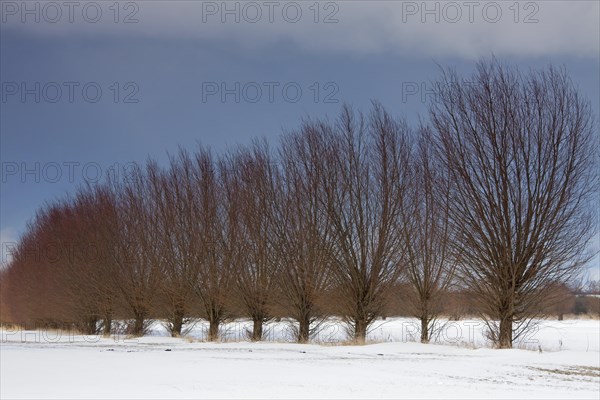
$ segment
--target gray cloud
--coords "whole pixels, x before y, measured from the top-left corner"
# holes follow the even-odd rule
[[[597,58],[600,44],[600,28],[598,23],[600,4],[594,1],[455,1],[408,1],[396,2],[360,1],[320,2],[317,8],[314,2],[244,1],[204,1],[196,2],[182,1],[121,2],[117,13],[112,2],[76,2],[70,9],[61,2],[40,3],[28,2],[31,11],[28,15],[22,8],[22,2],[2,2],[2,24],[5,29],[15,29],[46,35],[69,35],[85,33],[126,36],[133,35],[181,39],[199,39],[230,43],[250,48],[257,48],[281,41],[288,41],[309,52],[357,53],[362,54],[389,52],[410,54],[416,56],[457,56],[465,58],[476,58],[494,53],[498,55],[565,55]]]

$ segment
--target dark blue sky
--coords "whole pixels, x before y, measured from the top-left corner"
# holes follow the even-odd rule
[[[438,9],[440,21],[418,11],[388,2],[381,2],[380,13],[362,2],[322,2],[318,19],[335,12],[336,24],[313,23],[315,15],[308,2],[300,2],[304,20],[291,24],[275,12],[273,22],[243,23],[252,10],[243,15],[240,3],[240,23],[235,23],[235,16],[212,14],[213,2],[175,2],[122,2],[117,24],[110,2],[96,2],[104,13],[98,24],[87,23],[75,9],[73,24],[67,20],[64,8],[62,18],[51,24],[53,10],[39,9],[40,22],[20,9],[22,2],[3,2],[0,32],[0,76],[1,80],[0,123],[2,174],[0,201],[2,242],[14,241],[41,204],[72,191],[85,176],[94,180],[98,171],[129,162],[142,162],[149,156],[162,160],[179,146],[192,147],[198,141],[220,150],[260,135],[275,140],[284,130],[296,127],[303,116],[336,116],[342,101],[366,110],[372,98],[380,101],[391,111],[415,123],[426,110],[428,82],[438,75],[438,63],[469,74],[478,58],[494,55],[523,69],[563,64],[600,116],[600,74],[597,3],[583,2],[566,10],[539,7],[534,25],[517,24],[509,3],[501,2],[504,18],[498,23],[474,19],[449,23],[450,10]],[[570,22],[555,18],[569,12],[580,18]],[[137,23],[125,25],[120,22],[131,12]],[[398,25],[390,24],[389,15],[397,11]],[[518,18],[535,11],[523,8]],[[222,90],[239,89],[227,94],[222,99]]]

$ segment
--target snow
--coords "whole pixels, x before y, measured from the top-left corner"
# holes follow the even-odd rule
[[[431,397],[456,398],[600,398],[600,320],[543,321],[537,330],[520,345],[521,349],[497,350],[486,347],[481,323],[475,320],[447,323],[438,333],[436,343],[427,345],[408,341],[415,336],[416,321],[400,318],[379,321],[369,335],[371,344],[356,346],[341,344],[343,332],[334,320],[321,331],[319,343],[301,345],[285,342],[289,337],[289,325],[283,322],[269,324],[267,338],[273,341],[256,343],[235,340],[242,335],[249,322],[239,321],[224,327],[230,341],[223,343],[201,343],[205,327],[199,324],[187,338],[177,339],[164,336],[164,330],[156,323],[151,336],[135,339],[118,336],[107,338],[52,332],[10,330],[6,328],[1,331],[0,362],[0,398],[266,398],[324,398],[398,398]]]

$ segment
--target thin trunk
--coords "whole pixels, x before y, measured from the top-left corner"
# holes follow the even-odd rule
[[[172,337],[180,337],[181,335],[183,324],[184,314],[182,310],[176,310],[172,320],[171,328],[171,332],[170,332]]]
[[[508,349],[512,348],[513,321],[512,316],[504,316],[500,321],[498,341],[498,347],[502,349]]]
[[[428,316],[421,316],[420,321],[421,319],[421,343],[429,343],[429,320]]]
[[[253,320],[253,328],[251,340],[254,341],[260,341],[262,340],[263,332],[263,318],[259,317],[254,317]]]
[[[354,328],[355,326],[354,337],[354,341],[359,344],[364,344],[366,340],[367,330],[367,322],[364,318],[360,317],[359,317],[355,319]]]
[[[84,320],[83,328],[84,334],[89,335],[95,335],[97,332],[97,321],[98,321],[97,317],[93,316],[90,316],[85,322]]]
[[[307,315],[303,315],[299,320],[299,328],[298,335],[297,339],[298,343],[306,343],[309,341],[310,331],[310,317]]]
[[[108,316],[105,316],[103,320],[103,328],[102,332],[104,337],[110,336],[111,332],[112,319]]]
[[[134,325],[132,331],[132,335],[135,336],[143,336],[144,332],[145,313],[139,313],[135,315]]]
[[[216,319],[214,319],[209,321],[208,341],[213,342],[218,341],[219,337],[219,332],[220,320]]]
[[[220,307],[213,304],[211,304],[207,310],[208,314],[209,327],[208,334],[208,341],[214,342],[219,340],[219,328],[222,321],[223,317]]]

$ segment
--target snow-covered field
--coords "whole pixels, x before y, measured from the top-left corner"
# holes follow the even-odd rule
[[[286,342],[291,334],[288,324],[282,322],[269,324],[265,342],[251,343],[242,340],[248,323],[236,322],[223,327],[229,341],[222,343],[202,343],[205,327],[198,325],[183,339],[171,339],[157,323],[150,336],[134,339],[117,336],[106,338],[76,335],[69,332],[2,330],[0,353],[0,398],[191,398],[272,397],[367,398],[379,397],[392,398],[437,397],[449,398],[600,398],[600,320],[543,321],[532,334],[519,343],[520,350],[492,350],[482,335],[482,324],[478,321],[448,322],[438,330],[435,344],[425,345],[411,341],[418,335],[416,321],[398,318],[377,322],[369,335],[370,344],[359,346],[341,345],[344,333],[335,320],[323,327],[314,344],[300,345]]]

